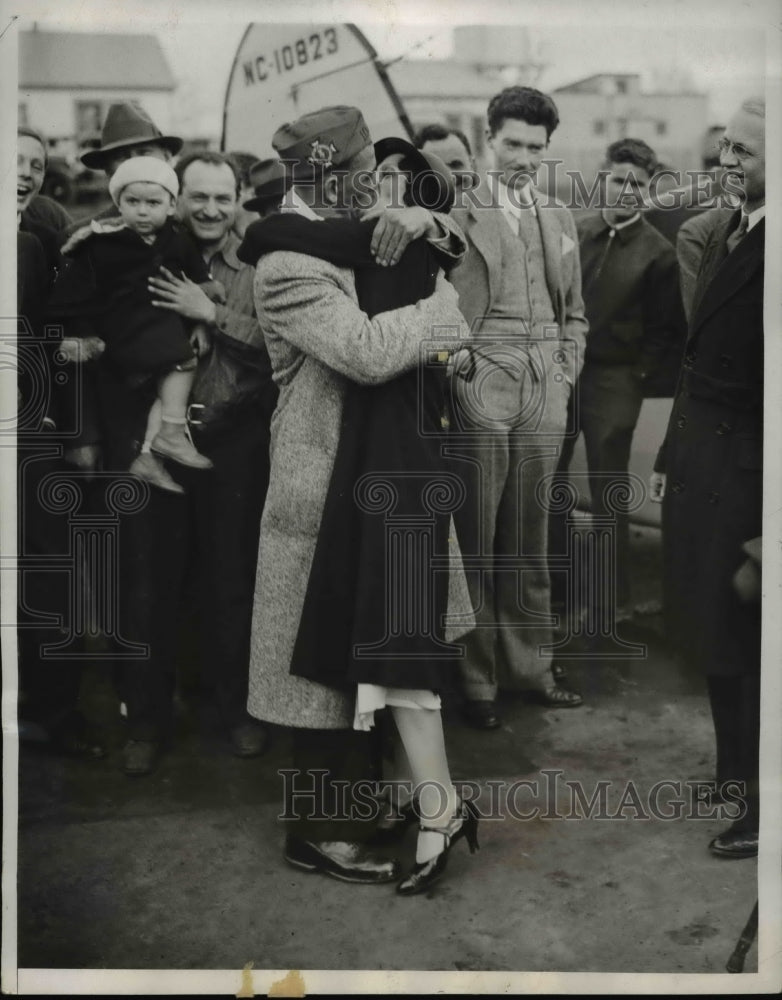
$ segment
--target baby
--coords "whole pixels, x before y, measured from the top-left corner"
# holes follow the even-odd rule
[[[159,457],[196,469],[210,469],[213,463],[195,448],[186,431],[187,403],[196,373],[197,357],[209,349],[208,330],[203,324],[187,324],[177,313],[153,307],[147,281],[163,267],[202,285],[210,280],[208,270],[192,238],[172,218],[180,184],[172,167],[155,157],[139,156],[123,162],[110,179],[109,190],[121,219],[94,222],[78,231],[62,249],[68,263],[55,286],[51,312],[65,321],[68,335],[84,338],[98,336],[105,344],[104,360],[137,384],[154,377],[158,395],[148,414],[144,444],[128,470],[156,486],[175,493],[185,490],[171,477]]]

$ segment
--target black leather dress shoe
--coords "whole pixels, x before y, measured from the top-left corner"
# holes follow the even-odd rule
[[[501,721],[497,712],[495,700],[469,700],[464,703],[463,710],[465,720],[475,728],[486,730],[495,729],[501,727]]]
[[[709,847],[710,851],[717,856],[727,858],[743,858],[756,857],[758,853],[758,831],[729,830],[710,841]]]
[[[320,872],[341,881],[364,884],[377,884],[397,880],[400,870],[397,860],[382,859],[369,853],[363,844],[338,841],[307,841],[288,835],[285,842],[284,858],[292,866],[308,872]]]

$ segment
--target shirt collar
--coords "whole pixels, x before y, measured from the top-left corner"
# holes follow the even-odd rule
[[[522,210],[527,207],[532,210],[533,216],[537,217],[536,199],[532,184],[528,183],[519,188],[514,188],[512,195],[505,183],[498,178],[495,190],[497,203],[513,231],[518,233]]]
[[[496,188],[498,206],[508,211],[518,219],[523,208],[527,207],[536,210],[536,200],[534,190],[531,183],[527,183],[520,187],[515,187],[512,194],[502,179],[498,178]]]
[[[622,242],[626,242],[636,234],[634,229],[631,233],[629,230],[642,220],[641,212],[637,212],[634,216],[622,222],[616,223],[609,223],[602,209],[600,215],[604,224],[609,230],[613,230]]]
[[[288,193],[286,200],[281,211],[288,214],[297,214],[313,221],[322,221],[321,217],[309,206],[303,201],[293,187]]]
[[[765,206],[764,204],[747,215],[748,222],[747,227],[748,225],[747,232],[751,231],[765,216]]]
[[[228,232],[225,242],[221,248],[211,257],[212,261],[216,256],[221,256],[224,262],[233,269],[238,271],[245,265],[240,261],[237,255],[237,251],[241,241],[234,231],[232,230]]]

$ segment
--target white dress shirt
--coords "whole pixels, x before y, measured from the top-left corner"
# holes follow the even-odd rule
[[[520,187],[516,187],[511,194],[506,184],[499,178],[496,187],[496,195],[498,206],[501,210],[514,235],[519,235],[521,212],[526,208],[531,209],[537,219],[536,197],[531,183],[527,183]]]
[[[764,205],[747,214],[748,221],[747,226],[747,232],[751,231],[760,221],[765,215],[765,205]]]

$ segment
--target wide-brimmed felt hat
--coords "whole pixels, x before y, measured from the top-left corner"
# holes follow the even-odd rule
[[[325,108],[302,116],[293,122],[284,124],[274,133],[272,145],[294,180],[313,178],[317,174],[346,164],[358,153],[372,143],[371,135],[361,112],[358,108],[340,105]]]
[[[284,166],[278,158],[270,158],[255,162],[249,170],[249,181],[254,190],[254,196],[243,203],[242,207],[250,211],[261,211],[271,199],[278,198],[282,200],[290,184]]]
[[[153,142],[168,150],[172,155],[176,155],[182,148],[183,140],[178,137],[163,135],[143,109],[133,103],[115,103],[110,106],[102,129],[100,147],[83,153],[80,158],[83,165],[91,169],[103,169],[108,158],[115,152],[121,149]]]
[[[434,154],[420,150],[407,140],[397,137],[387,137],[373,144],[378,167],[384,159],[393,154],[400,153],[404,157],[400,162],[401,169],[410,173],[410,185],[408,191],[408,197],[412,204],[434,211],[445,213],[449,212],[455,200],[455,187],[452,176],[445,163]]]

